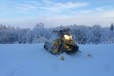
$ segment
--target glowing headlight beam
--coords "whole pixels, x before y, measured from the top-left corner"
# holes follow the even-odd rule
[[[66,35],[64,35],[64,37],[67,41],[68,40],[72,39],[72,36]]]

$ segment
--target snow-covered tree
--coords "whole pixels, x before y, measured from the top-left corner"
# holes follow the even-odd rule
[[[27,28],[22,28],[24,29],[17,27],[17,28],[9,26],[6,26],[2,24],[0,24],[0,43],[4,44],[11,43],[9,44],[14,43],[33,43],[46,42],[44,41],[48,40],[56,34],[51,31],[56,30],[57,30],[65,28],[70,28],[71,30],[71,34],[73,35],[73,39],[78,43],[80,44],[91,43],[97,44],[100,43],[113,43],[114,41],[114,27],[113,23],[109,26],[111,27],[102,27],[99,25],[90,26],[80,25],[75,25],[77,24],[66,26],[62,26],[51,28],[45,28],[43,23],[40,23],[36,25],[33,29]]]
[[[113,22],[110,26],[110,30],[113,31],[114,29],[114,27]]]
[[[114,27],[113,22],[110,26],[110,29],[109,38],[112,43],[114,43]]]

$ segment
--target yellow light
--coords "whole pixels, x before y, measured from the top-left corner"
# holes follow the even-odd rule
[[[64,35],[64,37],[67,41],[68,40],[72,39],[72,36],[66,35]]]
[[[72,36],[69,37],[72,39]]]

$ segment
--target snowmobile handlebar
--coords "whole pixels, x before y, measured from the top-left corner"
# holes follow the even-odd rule
[[[69,32],[71,30],[68,28],[64,28],[66,29],[58,30],[53,30],[54,33],[58,33]]]

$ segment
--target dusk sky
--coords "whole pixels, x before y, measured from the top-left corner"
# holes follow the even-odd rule
[[[91,26],[95,24],[98,24],[104,26],[109,26],[113,21],[114,23],[114,0],[0,0],[0,24],[11,25],[11,26],[28,27],[32,28],[33,27],[38,23],[40,22],[44,23],[46,27],[52,27],[62,25],[66,25],[75,24],[80,25],[85,24],[83,25]]]

